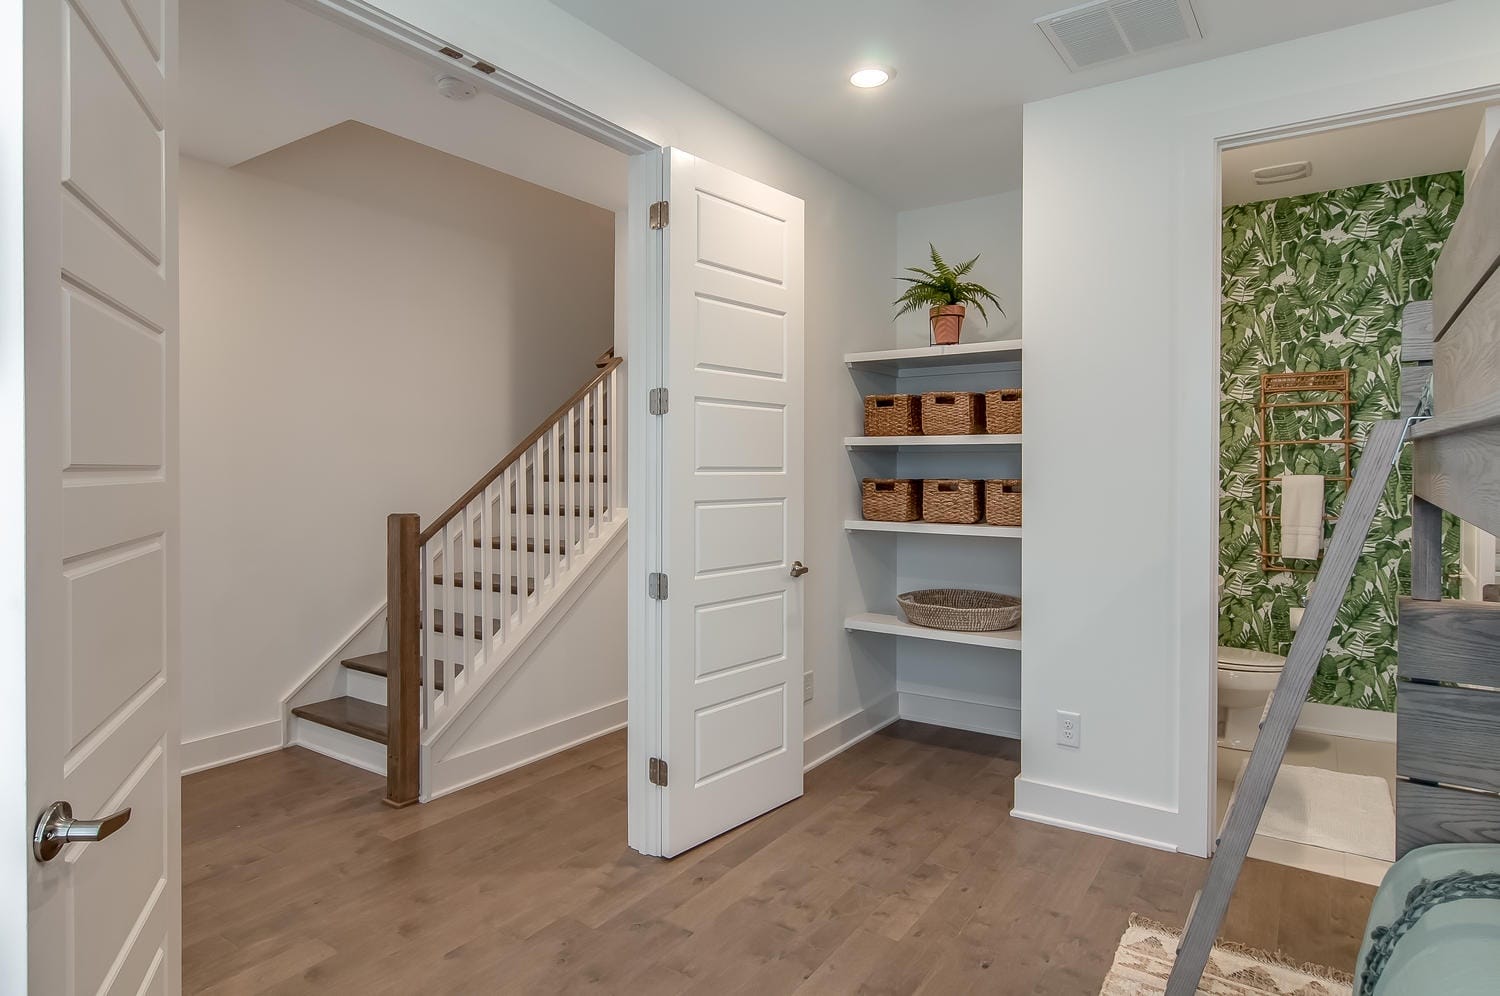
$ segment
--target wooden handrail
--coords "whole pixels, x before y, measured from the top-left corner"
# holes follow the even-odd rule
[[[612,346],[602,354],[595,362],[595,368],[603,368],[608,366],[610,360],[615,359],[615,347]]]
[[[599,370],[592,379],[558,407],[509,453],[445,511],[424,528],[418,538],[418,546],[422,547],[440,532],[447,523],[457,516],[510,466],[518,459],[578,402],[603,381],[624,359],[615,356],[612,348],[595,363]]]

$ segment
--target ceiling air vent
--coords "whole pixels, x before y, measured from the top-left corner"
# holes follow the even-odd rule
[[[1189,0],[1096,0],[1038,19],[1036,23],[1071,70],[1078,71],[1154,49],[1203,37]]]
[[[1296,162],[1258,168],[1252,170],[1252,177],[1257,185],[1268,185],[1287,182],[1308,177],[1313,173],[1311,161],[1300,161]]]

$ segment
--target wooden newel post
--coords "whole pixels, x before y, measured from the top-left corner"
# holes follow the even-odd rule
[[[388,516],[388,568],[387,573],[388,623],[387,712],[387,790],[385,802],[393,807],[403,807],[418,801],[420,774],[420,660],[419,515],[397,512]]]

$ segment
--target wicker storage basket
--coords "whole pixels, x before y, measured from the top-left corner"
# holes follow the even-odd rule
[[[1021,480],[1003,479],[992,479],[984,481],[984,506],[985,522],[991,525],[1019,527],[1022,523],[1022,484]]]
[[[920,520],[922,513],[921,482],[907,479],[879,479],[867,478],[862,481],[862,506],[863,516],[866,520],[904,522]]]
[[[924,521],[942,523],[975,524],[982,519],[982,492],[980,481],[956,479],[930,479],[922,481],[922,495],[921,508]]]
[[[985,392],[985,419],[986,431],[991,434],[1018,434],[1022,432],[1022,389],[1002,389]]]
[[[928,392],[921,395],[921,417],[922,435],[964,435],[982,433],[984,429],[984,411],[982,394],[967,392]]]
[[[898,603],[911,624],[950,631],[983,632],[1012,629],[1018,626],[1021,620],[1021,601],[1018,597],[979,590],[955,589],[925,589],[898,594]]]
[[[864,430],[866,436],[913,436],[921,434],[920,397],[916,395],[871,395],[864,399]]]

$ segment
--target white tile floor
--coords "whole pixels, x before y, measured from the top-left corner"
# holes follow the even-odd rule
[[[1387,780],[1394,798],[1395,766],[1395,745],[1300,731],[1293,732],[1284,760],[1285,764],[1316,767],[1348,773],[1379,776]],[[1248,856],[1376,886],[1391,862],[1258,835],[1252,841]],[[1221,747],[1218,751],[1217,820],[1221,826],[1236,781],[1250,753]]]

